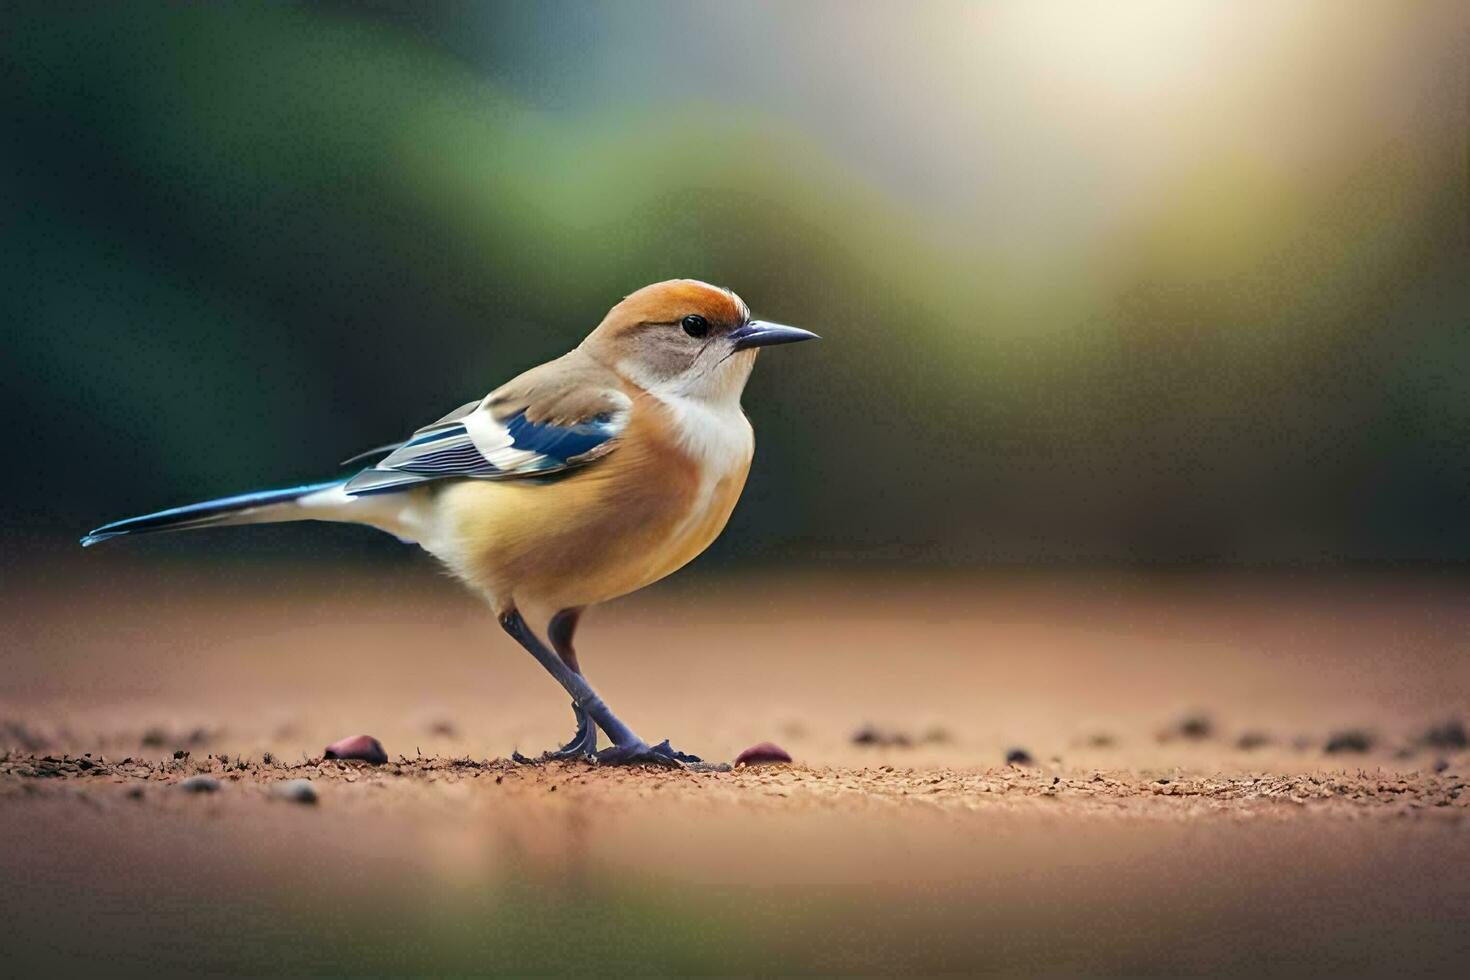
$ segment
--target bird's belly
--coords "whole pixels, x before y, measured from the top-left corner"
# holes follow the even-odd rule
[[[679,569],[703,552],[722,532],[743,487],[744,473],[737,481],[732,477],[726,479],[724,486],[716,486],[706,498],[699,500],[675,527],[659,529],[652,543],[640,551],[638,543],[630,542],[629,550],[621,554],[609,553],[598,574],[588,581],[596,595],[577,604],[589,604],[624,595],[653,583]]]
[[[706,475],[705,479],[664,466],[650,472],[633,459],[617,460],[617,456],[557,482],[542,484],[465,481],[446,487],[441,499],[448,547],[434,551],[464,580],[487,595],[500,612],[512,605],[539,611],[590,605],[633,592],[675,571],[701,553],[723,529],[740,495],[748,469],[748,459],[724,474]]]

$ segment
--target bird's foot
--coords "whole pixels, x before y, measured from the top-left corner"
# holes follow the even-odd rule
[[[622,745],[615,745],[596,753],[595,759],[599,765],[651,765],[672,768],[680,768],[690,764],[702,764],[702,760],[696,756],[673,749],[667,739],[657,745],[651,747],[640,740]]]
[[[559,749],[545,752],[535,759],[524,756],[517,751],[512,754],[513,761],[522,764],[535,764],[550,761],[590,758],[597,756],[597,728],[585,711],[574,703],[572,707],[577,720],[577,728],[573,737]]]
[[[572,707],[577,721],[577,728],[574,737],[559,749],[546,754],[551,758],[557,759],[576,758],[595,756],[597,750],[598,730],[589,715],[580,707],[574,703]]]

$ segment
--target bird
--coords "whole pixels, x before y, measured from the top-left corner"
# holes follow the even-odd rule
[[[676,571],[704,551],[724,529],[745,485],[754,453],[754,434],[740,400],[761,348],[818,339],[812,331],[755,318],[734,291],[689,278],[647,285],[624,297],[574,349],[517,376],[403,438],[342,461],[342,466],[373,461],[345,478],[285,489],[245,493],[103,524],[80,539],[83,546],[144,533],[232,525],[313,520],[366,524],[424,549],[488,604],[504,631],[537,660],[571,698],[576,728],[572,738],[540,759],[588,758],[599,763],[680,766],[703,762],[663,741],[651,746],[616,716],[585,678],[573,641],[583,610],[643,588]],[[599,750],[599,729],[611,744]],[[544,623],[544,637],[529,624]]]

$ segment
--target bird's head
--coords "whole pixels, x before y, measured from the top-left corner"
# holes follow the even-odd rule
[[[733,292],[695,280],[681,279],[652,284],[636,291],[617,304],[581,345],[584,350],[639,386],[650,391],[716,401],[739,398],[760,347],[814,339],[818,335],[802,329],[752,319],[747,305]]]

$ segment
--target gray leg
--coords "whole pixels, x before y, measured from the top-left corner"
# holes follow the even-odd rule
[[[559,655],[545,645],[530,629],[516,610],[511,610],[500,617],[501,626],[525,648],[572,697],[574,704],[587,714],[613,741],[615,745],[642,746],[642,741],[615,716],[582,676],[565,663]]]
[[[502,627],[533,656],[572,697],[575,704],[612,739],[614,746],[597,754],[598,762],[626,764],[655,764],[676,767],[686,762],[700,762],[698,758],[672,749],[667,741],[651,748],[614,715],[581,674],[572,669],[558,654],[544,644],[525,623],[517,610],[513,609],[499,616]]]
[[[559,612],[552,618],[548,627],[548,636],[555,651],[570,669],[580,675],[581,671],[573,644],[573,638],[582,610],[578,608],[569,608]],[[573,758],[595,755],[597,748],[597,728],[586,713],[574,702],[572,706],[577,725],[573,738],[559,749],[547,754],[551,758]]]

